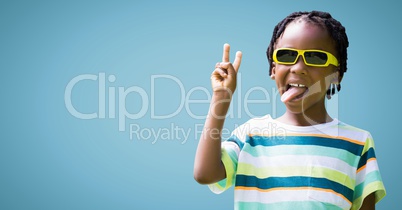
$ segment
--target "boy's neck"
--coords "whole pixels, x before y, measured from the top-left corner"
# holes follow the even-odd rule
[[[277,120],[283,123],[296,126],[309,126],[326,123],[333,121],[333,120],[329,115],[325,109],[322,111],[316,111],[312,113],[305,112],[301,113],[292,113],[288,111],[287,111],[280,117],[275,120]]]

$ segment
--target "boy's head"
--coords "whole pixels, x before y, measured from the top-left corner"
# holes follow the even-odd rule
[[[344,28],[339,21],[335,20],[329,13],[317,11],[313,11],[311,12],[296,12],[291,14],[281,21],[275,26],[271,40],[267,50],[267,55],[270,66],[269,75],[273,74],[272,73],[273,64],[273,53],[275,49],[275,45],[279,37],[281,37],[289,23],[297,21],[302,21],[319,26],[327,30],[334,42],[336,50],[336,54],[335,55],[339,62],[339,70],[338,68],[340,78],[342,78],[344,73],[347,69],[347,48],[349,44],[347,35]]]

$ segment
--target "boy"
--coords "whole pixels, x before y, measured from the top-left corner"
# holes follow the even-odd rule
[[[228,140],[221,143],[221,133],[232,95],[236,88],[236,75],[241,63],[242,53],[237,51],[233,64],[229,62],[229,45],[225,43],[222,62],[217,63],[211,77],[213,93],[209,112],[197,150],[194,168],[194,177],[200,184],[209,184],[212,191],[220,193],[235,184],[235,209],[375,209],[375,204],[385,196],[385,189],[382,182],[375,156],[373,140],[369,132],[351,126],[330,117],[326,110],[325,99],[340,91],[340,83],[346,68],[348,40],[343,26],[329,14],[324,12],[313,11],[292,13],[275,27],[267,53],[270,64],[270,76],[276,82],[282,101],[286,107],[286,112],[279,118],[273,119],[268,115],[261,118],[254,118],[235,129]],[[266,129],[273,124],[284,132],[277,132]]]

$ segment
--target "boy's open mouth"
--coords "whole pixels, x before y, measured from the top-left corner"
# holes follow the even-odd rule
[[[302,98],[308,93],[308,88],[306,85],[302,84],[293,83],[289,83],[286,87],[286,91],[282,94],[281,99],[281,101],[285,103],[291,101],[298,100]]]

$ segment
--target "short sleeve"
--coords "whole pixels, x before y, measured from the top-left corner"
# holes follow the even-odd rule
[[[354,198],[353,202],[352,209],[359,209],[362,205],[365,198],[372,193],[375,193],[375,203],[379,202],[386,194],[386,193],[380,173],[375,152],[373,139],[370,134],[368,134],[357,168],[355,189],[354,192]]]
[[[245,139],[246,135],[243,130],[241,125],[232,132],[231,136],[226,141],[222,142],[221,159],[226,171],[226,178],[216,183],[208,185],[211,191],[217,194],[219,194],[223,192],[235,184],[235,178],[237,169],[238,159],[241,150],[244,144]]]

